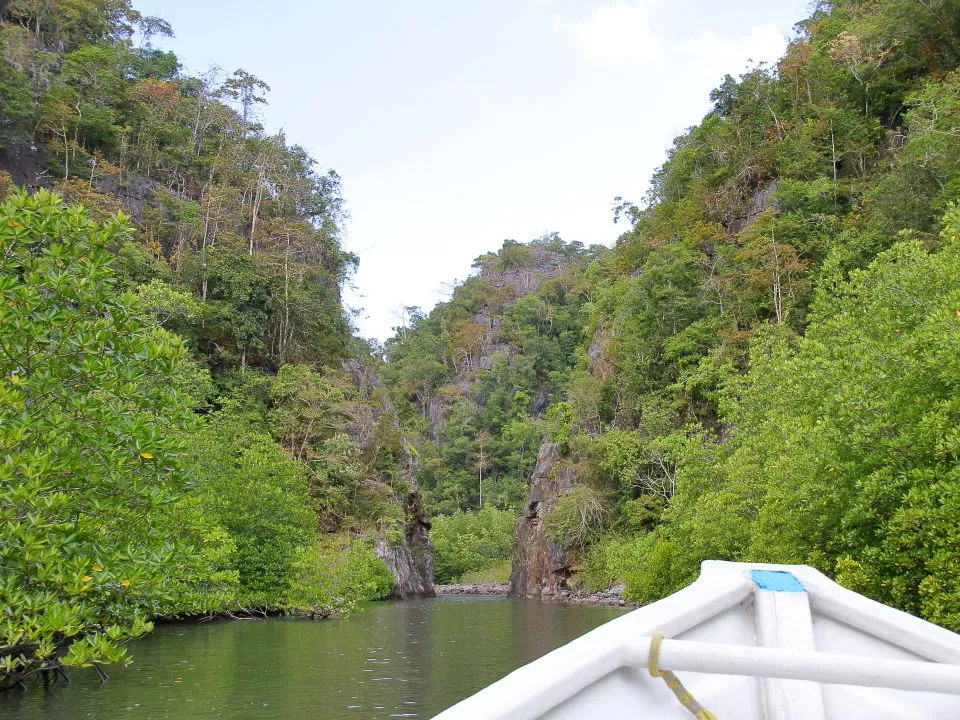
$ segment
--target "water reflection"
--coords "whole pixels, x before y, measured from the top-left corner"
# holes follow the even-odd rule
[[[16,720],[58,720],[132,718],[139,720],[189,720],[211,718],[245,720],[358,718],[364,720],[403,717],[427,718],[526,663],[618,615],[622,610],[470,597],[374,604],[343,621],[314,622],[294,619],[162,626],[149,638],[132,644],[135,663],[127,669],[113,668],[111,680],[101,687],[94,673],[77,672],[70,687],[44,691],[41,686],[0,696],[0,717]]]

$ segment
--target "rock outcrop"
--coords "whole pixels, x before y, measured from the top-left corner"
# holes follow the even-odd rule
[[[523,266],[502,267],[496,257],[492,257],[481,270],[480,277],[496,291],[489,293],[488,303],[474,312],[470,325],[465,328],[465,335],[472,335],[472,342],[461,342],[455,361],[456,379],[431,397],[421,399],[425,416],[430,420],[433,439],[437,438],[441,425],[449,419],[454,397],[470,394],[478,373],[492,370],[498,361],[512,363],[522,349],[507,342],[502,330],[503,314],[505,310],[527,295],[540,289],[544,284],[562,275],[569,267],[569,263],[562,253],[541,248],[529,248],[531,254]],[[535,395],[531,410],[531,415],[538,416],[546,407],[544,391],[534,387]]]
[[[568,265],[562,253],[540,248],[533,248],[533,257],[529,267],[520,267],[501,270],[484,270],[482,276],[497,288],[510,288],[517,297],[521,297],[537,290],[546,281],[554,277]]]
[[[393,534],[380,533],[374,538],[376,554],[383,559],[394,578],[394,589],[390,597],[394,599],[406,599],[418,597],[435,597],[434,585],[433,545],[429,535],[431,524],[425,509],[415,473],[415,462],[405,440],[401,440],[396,459],[401,468],[404,488],[401,495],[394,489],[397,485],[389,483],[384,479],[379,480],[391,501],[402,505],[404,518],[399,539]],[[394,416],[395,428],[399,434],[399,424],[392,407],[384,393],[381,379],[372,369],[356,360],[343,362],[342,369],[351,375],[359,391],[366,401],[372,415],[371,419],[356,426],[348,424],[347,431],[360,445],[371,442],[370,433],[363,433],[362,426],[373,426],[389,414]]]
[[[394,590],[390,598],[395,599],[405,599],[417,597],[434,597],[436,593],[434,586],[433,545],[429,536],[430,524],[415,477],[414,460],[404,442],[404,474],[409,490],[403,499],[404,519],[403,539],[399,542],[391,544],[385,536],[377,537],[375,545],[377,554],[384,560],[395,579]]]
[[[517,598],[531,597],[550,598],[565,594],[569,591],[568,582],[571,572],[572,557],[570,550],[548,539],[543,519],[558,496],[573,485],[573,468],[560,459],[559,444],[544,441],[541,445],[532,479],[525,513],[518,519],[515,529],[513,543],[513,558],[509,596]]]
[[[740,214],[731,218],[725,223],[730,232],[739,232],[751,224],[765,211],[769,208],[777,206],[774,200],[778,187],[777,179],[771,179],[757,187],[754,191],[746,196],[741,204]]]
[[[51,176],[46,166],[47,160],[47,154],[43,147],[33,141],[29,141],[0,152],[0,170],[9,173],[12,183],[26,188],[31,193],[40,188],[49,188],[51,184]]]

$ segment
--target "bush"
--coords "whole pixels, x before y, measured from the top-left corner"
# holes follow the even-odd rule
[[[436,581],[442,584],[456,582],[466,573],[488,568],[510,557],[512,553],[512,540],[515,517],[512,512],[486,507],[475,513],[456,513],[448,517],[441,517],[434,520],[431,534],[434,544],[434,562]]]
[[[358,602],[381,599],[390,596],[394,587],[394,578],[384,561],[376,555],[372,543],[363,540],[340,537],[322,540],[315,547],[302,547],[298,549],[294,564],[296,579],[291,590],[288,603],[291,609],[323,615],[349,613]]]
[[[460,582],[468,584],[493,583],[508,583],[512,570],[512,558],[508,558],[487,567],[465,573],[460,578]]]
[[[125,657],[120,642],[149,630],[147,611],[167,604],[184,560],[215,528],[178,510],[187,487],[181,467],[183,435],[194,427],[193,399],[182,387],[196,384],[196,372],[180,340],[141,317],[135,297],[118,291],[106,245],[130,232],[122,216],[101,225],[91,222],[82,207],[64,207],[57,196],[41,190],[31,197],[19,192],[0,208],[0,441],[0,687],[16,684],[39,670],[115,661]],[[215,568],[194,566],[187,575],[222,579]],[[216,549],[204,557],[216,561]],[[190,589],[181,581],[178,592]]]
[[[606,515],[606,510],[601,496],[598,492],[586,485],[577,485],[564,492],[549,506],[549,510],[545,515],[544,520],[547,536],[560,545],[583,548],[592,534],[601,526]]]
[[[585,585],[594,590],[601,590],[626,580],[627,576],[635,572],[637,568],[642,567],[651,543],[651,534],[643,534],[634,536],[614,535],[607,535],[592,543],[582,557],[579,574]]]
[[[318,536],[317,518],[312,510],[306,468],[283,453],[271,436],[259,429],[256,412],[245,412],[237,402],[227,400],[222,410],[213,415],[206,428],[192,438],[189,468],[196,480],[196,489],[206,513],[229,534],[233,549],[230,555],[230,564],[237,574],[239,585],[232,606],[244,608],[281,609],[286,606],[297,575],[295,563],[302,549],[314,547]]]

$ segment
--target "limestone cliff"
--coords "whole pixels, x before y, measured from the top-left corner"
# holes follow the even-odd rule
[[[532,248],[532,259],[525,267],[496,268],[491,265],[485,266],[480,275],[495,287],[508,289],[516,297],[520,297],[536,291],[546,281],[558,275],[568,264],[563,255],[558,252],[541,248]]]
[[[390,597],[396,599],[434,596],[433,546],[429,536],[430,523],[416,478],[414,460],[405,440],[401,439],[394,457],[401,470],[402,483],[389,482],[387,478],[371,478],[371,482],[377,483],[391,502],[403,507],[403,522],[398,538],[396,532],[378,531],[374,538],[376,552],[386,563],[394,578],[394,590]],[[351,375],[372,417],[354,424],[348,424],[347,431],[360,446],[372,442],[371,434],[363,432],[363,427],[370,427],[384,421],[388,421],[399,435],[400,430],[395,411],[383,390],[382,381],[374,370],[356,360],[343,362],[343,369]]]
[[[568,549],[550,540],[547,536],[543,519],[558,496],[574,485],[573,468],[560,457],[559,446],[555,443],[544,441],[541,445],[532,479],[525,512],[518,520],[515,529],[513,544],[513,559],[509,593],[511,597],[552,597],[568,590],[567,582],[571,572],[572,555]]]
[[[524,297],[539,290],[546,282],[556,278],[569,268],[569,262],[562,253],[540,248],[530,248],[530,256],[524,266],[503,268],[493,254],[481,268],[479,277],[490,286],[489,301],[474,311],[468,329],[474,340],[460,348],[454,360],[456,375],[454,380],[428,396],[419,398],[424,414],[430,422],[432,436],[435,440],[443,423],[450,419],[451,409],[456,397],[468,395],[471,391],[478,372],[491,370],[495,357],[501,357],[511,363],[522,350],[505,339],[502,324],[504,310]],[[546,409],[548,397],[545,388],[534,388],[529,414],[537,417]]]
[[[412,455],[404,442],[403,448],[404,464],[404,476],[409,488],[403,499],[404,527],[402,540],[391,544],[384,535],[376,539],[376,552],[386,563],[395,579],[394,590],[390,598],[399,599],[435,596],[433,558],[433,545],[429,536],[430,524],[416,480]]]

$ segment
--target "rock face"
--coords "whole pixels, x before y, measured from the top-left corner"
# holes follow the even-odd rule
[[[590,371],[593,376],[604,381],[610,380],[614,373],[614,365],[610,358],[609,348],[612,338],[612,332],[609,327],[601,326],[595,333],[588,347],[587,355]]]
[[[518,297],[534,292],[546,281],[557,275],[566,265],[566,261],[561,253],[536,247],[533,251],[533,262],[530,267],[520,268],[514,268],[498,271],[486,271],[481,275],[497,288],[511,288]]]
[[[384,560],[395,579],[394,590],[390,598],[395,599],[405,599],[417,597],[434,597],[436,593],[434,586],[433,545],[429,536],[430,524],[414,474],[414,461],[405,443],[403,449],[405,458],[404,475],[410,489],[403,500],[405,522],[403,540],[398,544],[392,544],[384,537],[377,537],[375,545],[377,554]]]
[[[773,199],[778,188],[778,183],[776,179],[772,179],[758,187],[755,191],[744,199],[742,203],[741,215],[732,218],[726,223],[730,232],[739,232],[756,220],[759,215],[769,208],[777,206]]]
[[[161,187],[160,183],[143,176],[132,173],[125,173],[121,175],[105,175],[97,180],[96,185],[98,191],[109,195],[120,201],[125,211],[138,221],[151,206],[153,190]],[[173,251],[171,246],[167,251]]]
[[[551,598],[566,594],[571,570],[571,555],[568,549],[549,540],[542,518],[558,495],[573,486],[573,469],[561,461],[559,455],[559,445],[544,440],[540,448],[532,480],[525,513],[517,520],[513,542],[513,559],[509,595],[516,598],[533,597]]]
[[[433,557],[433,545],[429,536],[430,524],[415,475],[415,462],[404,439],[396,458],[401,467],[404,490],[401,496],[383,478],[379,479],[385,491],[390,493],[390,501],[403,504],[404,520],[400,539],[381,534],[374,538],[376,554],[383,559],[394,578],[394,589],[390,597],[394,599],[435,596]],[[351,375],[360,393],[368,402],[372,415],[369,421],[355,426],[348,424],[346,430],[358,444],[370,442],[369,433],[363,433],[361,425],[373,426],[389,413],[396,417],[392,407],[382,392],[382,381],[371,368],[354,359],[343,362],[342,369]],[[399,421],[394,419],[396,429],[399,430]]]
[[[523,297],[538,290],[545,283],[560,276],[570,265],[562,253],[540,248],[530,248],[531,253],[526,266],[503,269],[493,259],[481,270],[480,277],[498,291],[491,293],[487,303],[473,314],[471,324],[466,328],[473,336],[473,341],[461,347],[454,361],[456,368],[456,380],[446,388],[460,395],[468,394],[472,389],[478,372],[492,370],[498,361],[511,363],[522,349],[506,342],[502,333],[503,311]],[[431,422],[433,436],[436,440],[440,426],[450,418],[451,392],[444,397],[424,399],[424,413]],[[539,415],[545,407],[541,400],[536,400],[532,415]]]
[[[51,176],[46,167],[47,155],[41,146],[33,142],[26,142],[16,147],[8,149],[4,152],[0,152],[0,171],[8,172],[13,183],[27,188],[32,193],[40,188],[49,188],[51,184]]]

